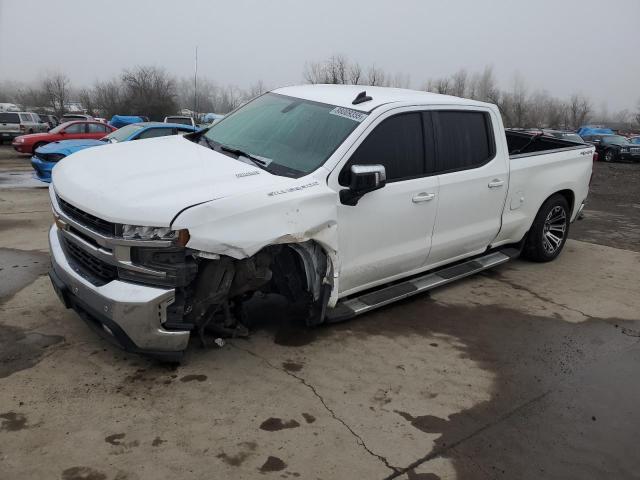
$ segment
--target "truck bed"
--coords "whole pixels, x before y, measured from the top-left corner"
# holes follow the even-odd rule
[[[536,134],[511,130],[505,130],[510,159],[555,152],[553,151],[559,151],[585,148],[585,144],[575,142],[561,139],[552,136]]]

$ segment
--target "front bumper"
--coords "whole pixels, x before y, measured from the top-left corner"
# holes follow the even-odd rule
[[[640,162],[640,152],[636,153],[637,152],[621,152],[618,154],[618,158],[623,161],[627,161]]]
[[[51,172],[56,163],[50,162],[45,162],[37,157],[33,156],[31,159],[31,164],[34,171],[34,175],[36,179],[47,183],[51,183]]]
[[[13,141],[17,136],[23,135],[23,133],[19,132],[0,132],[0,140],[5,141],[9,140]]]
[[[175,300],[175,290],[135,284],[118,280],[113,280],[101,286],[94,285],[81,275],[81,271],[68,260],[61,243],[57,226],[53,224],[49,233],[49,238],[52,266],[49,274],[55,291],[67,308],[72,308],[104,337],[128,351],[156,357],[166,361],[179,361],[188,345],[190,331],[174,331],[163,328],[162,324],[166,318],[166,308]]]
[[[21,143],[18,143],[12,142],[12,145],[15,150],[20,153],[33,153],[32,150],[32,146]]]

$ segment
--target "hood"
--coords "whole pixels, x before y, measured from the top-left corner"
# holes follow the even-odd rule
[[[173,218],[187,207],[213,200],[269,187],[284,186],[293,183],[293,179],[273,175],[256,167],[192,142],[179,135],[154,139],[110,144],[100,148],[86,149],[60,161],[53,170],[53,183],[56,193],[66,201],[98,217],[112,222],[156,226],[169,226]]]
[[[108,144],[99,140],[85,139],[81,139],[77,140],[63,140],[49,143],[37,149],[39,153],[57,153],[67,155],[69,155],[82,149],[97,146],[102,146]]]
[[[23,138],[25,142],[26,143],[31,142],[36,143],[34,142],[41,139],[46,140],[47,140],[51,138],[49,133],[47,132],[41,132],[43,133],[38,133],[28,134],[22,135],[15,138]]]

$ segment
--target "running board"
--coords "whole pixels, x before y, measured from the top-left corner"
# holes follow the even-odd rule
[[[508,248],[498,251],[492,252],[476,258],[417,277],[359,296],[339,301],[335,308],[327,310],[325,319],[326,323],[337,323],[414,295],[419,294],[507,262],[519,255],[520,251],[515,248]]]

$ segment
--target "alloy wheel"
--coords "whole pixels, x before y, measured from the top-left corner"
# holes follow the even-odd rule
[[[548,214],[545,220],[543,231],[543,246],[545,250],[549,255],[553,255],[562,245],[567,229],[567,217],[565,209],[561,206],[555,206]]]

